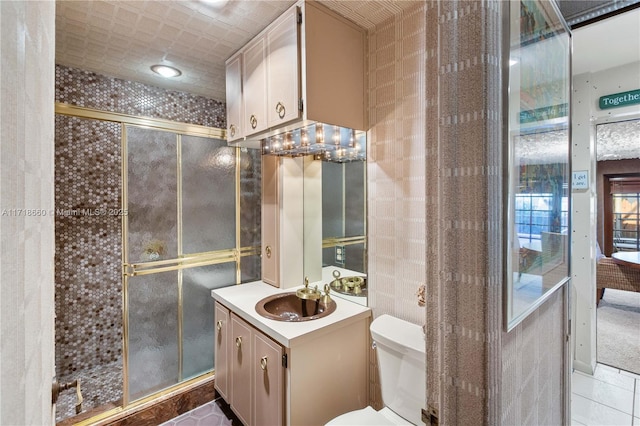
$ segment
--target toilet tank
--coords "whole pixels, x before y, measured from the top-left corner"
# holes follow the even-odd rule
[[[421,410],[425,404],[426,390],[425,345],[424,335],[421,327],[403,320],[387,315],[382,315],[373,321],[370,327],[371,334],[376,346],[376,350],[383,403],[394,412],[415,425],[421,424]]]

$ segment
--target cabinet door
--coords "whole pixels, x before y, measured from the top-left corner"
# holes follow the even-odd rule
[[[267,82],[266,77],[266,39],[263,37],[259,37],[248,45],[243,51],[242,77],[243,87],[244,115],[242,125],[245,135],[251,135],[266,129],[267,127],[266,96],[267,91],[266,86]]]
[[[284,397],[283,388],[284,374],[284,370],[282,366],[282,360],[283,350],[281,346],[273,341],[268,337],[255,330],[254,335],[254,379],[253,386],[254,394],[253,425],[283,425]]]
[[[216,302],[215,307],[215,315],[216,325],[214,361],[215,375],[215,387],[223,398],[227,401],[229,401],[229,348],[230,331],[229,312],[225,307]]]
[[[298,19],[299,7],[290,9],[271,25],[267,33],[267,52],[268,100],[267,111],[269,119],[269,127],[276,126],[299,117],[300,113],[299,107],[300,91],[299,28]]]
[[[251,420],[252,394],[251,390],[252,348],[252,329],[241,319],[231,312],[231,334],[232,338],[231,347],[231,372],[230,406],[239,418],[244,424],[249,425]]]
[[[279,218],[278,185],[278,166],[279,158],[275,156],[262,156],[262,207],[261,211],[262,247],[262,257],[261,261],[262,269],[262,281],[269,284],[279,287]]]
[[[240,52],[228,59],[226,65],[226,88],[227,134],[227,140],[232,141],[243,137],[243,130],[241,121],[242,113],[242,53]]]

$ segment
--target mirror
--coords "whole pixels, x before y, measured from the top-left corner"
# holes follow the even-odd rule
[[[505,200],[507,204],[505,256],[505,329],[511,330],[539,306],[569,279],[569,207],[570,203],[569,122],[570,64],[570,33],[554,2],[524,0],[510,3],[509,58],[508,88],[504,92],[508,94],[508,129],[505,158],[507,171]]]
[[[322,258],[322,281],[330,284],[332,294],[366,306],[368,292],[366,284],[367,263],[366,248],[366,161],[341,162],[343,163],[322,161],[322,237],[323,241]]]
[[[282,204],[293,205],[293,209],[283,208],[287,212],[296,211],[288,216],[299,218],[299,212],[303,211],[302,230],[297,232],[297,220],[279,223],[291,231],[288,235],[303,252],[303,256],[299,256],[299,251],[289,253],[288,259],[302,259],[302,276],[309,278],[310,284],[322,290],[326,283],[330,285],[332,296],[342,297],[358,304],[367,305],[366,208],[366,132],[318,123],[312,123],[302,128],[273,135],[261,141],[263,155],[279,156],[282,173],[282,187],[295,188],[287,191],[283,189],[278,202],[283,210]]]

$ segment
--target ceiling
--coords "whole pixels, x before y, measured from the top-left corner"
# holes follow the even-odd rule
[[[246,43],[295,2],[294,0],[264,0],[260,1],[240,0],[191,0],[169,1],[145,0],[119,1],[79,1],[57,0],[56,5],[56,63],[63,65],[170,89],[188,92],[219,100],[225,100],[224,61]],[[574,40],[574,73],[593,71],[640,60],[640,8],[576,29]],[[319,0],[325,5],[366,28],[370,28],[420,0],[403,1],[385,0]],[[595,1],[572,1],[560,1],[561,8],[572,17],[580,17],[582,13],[593,13],[595,4],[601,7],[631,0]],[[176,79],[165,79],[151,72],[149,66],[160,63],[176,66],[184,73]]]
[[[294,0],[190,0],[168,1],[146,0],[118,1],[80,1],[58,0],[56,4],[56,63],[66,66],[173,90],[188,92],[223,101],[225,97],[224,64],[226,59],[246,43],[295,2]],[[573,30],[573,74],[598,71],[628,63],[640,61],[640,7]],[[421,0],[319,0],[322,3],[365,28],[371,28]],[[633,1],[629,0],[597,1],[580,1],[568,0],[560,2],[560,9],[569,10],[575,20],[593,13],[594,4],[605,6],[621,2],[625,4]],[[172,65],[182,70],[182,76],[172,79],[165,79],[151,72],[150,66],[159,63]],[[635,145],[640,139],[640,126],[629,126],[625,134],[630,135],[632,158],[640,158],[640,146]],[[599,138],[599,153],[610,159],[622,139],[601,146],[603,138]]]
[[[574,75],[590,72],[596,72],[626,64],[640,61],[640,7],[629,11],[573,30],[573,57],[572,66]]]
[[[633,62],[640,62],[640,7],[622,14],[617,15],[577,29],[573,30],[573,57],[572,66],[574,75],[590,72],[596,72]],[[598,161],[640,158],[640,120],[634,120],[617,123],[610,123],[597,126],[596,151]],[[640,89],[640,75],[637,82]]]
[[[120,1],[79,1],[57,0],[56,5],[56,64],[82,69],[113,77],[140,82],[173,90],[188,92],[219,100],[225,101],[225,60],[250,40],[296,1],[290,0],[267,0],[255,1],[245,0],[217,1],[193,0],[168,1],[146,0]],[[324,4],[365,28],[370,28],[392,16],[404,8],[412,6],[416,1],[372,0],[319,0]],[[151,72],[150,65],[167,64],[179,68],[183,74],[175,79],[166,79]]]

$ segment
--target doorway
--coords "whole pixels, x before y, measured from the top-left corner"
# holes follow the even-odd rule
[[[599,124],[596,128],[597,229],[597,245],[601,250],[596,259],[596,285],[598,289],[596,300],[596,357],[598,363],[634,373],[640,374],[640,359],[637,355],[640,350],[640,267],[618,263],[616,258],[619,253],[632,253],[640,251],[640,119]]]

